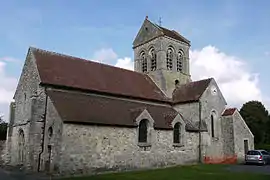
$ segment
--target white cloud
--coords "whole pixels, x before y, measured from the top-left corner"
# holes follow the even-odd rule
[[[132,62],[131,58],[127,57],[126,57],[122,59],[118,59],[115,66],[118,67],[130,70],[134,70],[133,60]]]
[[[228,55],[220,51],[216,48],[212,46],[207,46],[199,50],[190,50],[190,60],[191,76],[193,81],[207,78],[212,77],[217,81],[218,85],[222,92],[229,106],[235,106],[239,108],[246,102],[252,100],[257,100],[262,101],[267,108],[269,103],[268,98],[263,96],[261,91],[259,88],[259,75],[256,73],[252,73],[249,69],[248,64],[245,63],[245,61],[233,56]],[[118,59],[115,66],[131,70],[133,70],[133,61],[129,58],[125,58],[123,59]]]
[[[113,49],[109,48],[107,49],[101,49],[95,52],[93,58],[91,58],[91,61],[99,62],[101,63],[113,65],[117,67],[126,69],[131,70],[133,70],[133,62],[130,57],[118,58],[118,56],[114,51]],[[116,64],[115,62],[116,60]]]
[[[191,71],[192,79],[195,80],[211,77],[215,78],[223,94],[229,105],[240,107],[244,103],[251,100],[256,100],[263,101],[263,96],[261,91],[259,88],[259,74],[250,72],[248,65],[242,60],[238,58],[233,56],[227,55],[216,48],[212,46],[207,46],[199,50],[194,50],[190,52],[191,66]]]
[[[15,58],[11,57],[2,57],[4,58],[0,58],[0,61],[11,62],[19,62],[19,60]]]
[[[114,49],[109,48],[107,49],[101,49],[95,52],[93,58],[94,59],[99,62],[103,63],[110,64],[116,59],[117,59],[117,54],[112,50]]]
[[[199,50],[190,50],[190,64],[192,80],[198,80],[211,77],[215,78],[223,94],[229,105],[240,107],[244,103],[251,100],[258,100],[263,102],[267,108],[269,105],[270,100],[268,97],[264,97],[259,87],[259,75],[250,71],[248,65],[242,60],[236,57],[228,55],[220,51],[216,48],[212,46],[207,46]],[[0,115],[2,112],[5,116],[4,120],[8,120],[8,105],[12,99],[17,83],[17,79],[6,75],[5,70],[6,63],[14,58],[0,58]],[[92,61],[96,61],[108,64],[113,64],[118,67],[130,70],[134,70],[133,61],[130,57],[118,58],[117,54],[110,48],[108,49],[102,49],[96,52]]]
[[[4,120],[7,121],[9,112],[8,111],[9,104],[12,100],[13,96],[17,83],[17,79],[12,77],[7,76],[5,70],[6,64],[7,63],[2,60],[9,59],[15,59],[13,58],[0,58],[0,114],[4,114]]]

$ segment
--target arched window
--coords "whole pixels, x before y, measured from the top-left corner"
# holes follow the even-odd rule
[[[182,71],[183,67],[184,54],[182,50],[181,49],[178,53],[177,58],[177,71],[180,72]]]
[[[142,63],[142,72],[146,72],[147,70],[147,60],[145,56],[145,54],[143,51],[140,56]]]
[[[49,127],[48,130],[48,137],[51,138],[53,134],[53,130],[52,127]]]
[[[180,138],[181,140],[181,126],[180,122],[178,122],[174,125],[173,134],[173,143],[177,144],[181,143]]]
[[[214,117],[212,113],[211,116],[211,133],[212,137],[215,137],[214,130],[215,132],[214,125]]]
[[[156,69],[156,54],[154,48],[151,48],[149,52],[149,54],[151,62],[151,71],[155,71]]]
[[[145,119],[144,119],[140,121],[139,126],[139,135],[138,139],[139,143],[146,143],[147,141],[147,135],[148,131],[147,130],[148,126],[146,125],[148,125],[148,121]]]
[[[174,52],[172,47],[169,47],[167,51],[166,57],[167,63],[167,68],[168,70],[172,70],[173,64],[173,54]]]
[[[19,135],[18,140],[18,148],[19,162],[23,164],[24,160],[24,154],[25,146],[24,148],[25,142],[24,132],[21,128],[19,131],[18,137]]]

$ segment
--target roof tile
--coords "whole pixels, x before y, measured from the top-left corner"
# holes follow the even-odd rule
[[[151,79],[146,75],[139,73],[112,66],[99,63],[78,58],[51,52],[34,48],[31,48],[35,58],[42,83],[47,84],[76,88],[80,89],[113,94],[144,99],[162,101],[170,101]]]
[[[225,110],[222,115],[223,116],[230,116],[234,114],[234,112],[238,109],[234,108],[229,108],[225,109]]]
[[[155,121],[154,127],[157,128],[167,129],[171,129],[167,121],[171,122],[176,116],[178,112],[169,106],[154,105],[138,102],[100,96],[82,93],[66,91],[54,90],[48,90],[48,94],[59,114],[64,122],[75,123],[79,123],[100,124],[109,125],[132,126],[137,126],[135,120],[145,108],[148,111]]]
[[[174,103],[185,103],[199,100],[201,96],[205,90],[208,86],[212,78],[208,78],[210,79],[199,80],[201,81],[195,81],[185,84],[179,86],[174,90],[172,98]]]

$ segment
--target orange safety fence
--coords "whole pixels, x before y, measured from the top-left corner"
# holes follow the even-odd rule
[[[207,164],[236,164],[237,162],[237,155],[232,155],[234,156],[227,156],[219,157],[215,157],[205,156],[204,159],[204,163]]]

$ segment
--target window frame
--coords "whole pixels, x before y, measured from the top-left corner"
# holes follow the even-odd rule
[[[152,46],[149,51],[150,60],[151,64],[151,71],[155,71],[157,68],[157,55],[154,48]]]
[[[173,47],[171,46],[170,45],[167,49],[166,54],[166,60],[167,70],[173,70],[173,64],[174,52],[175,52]],[[170,55],[169,56],[169,51],[171,51]]]

